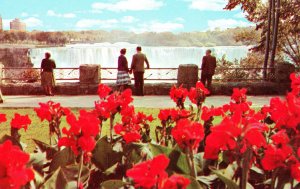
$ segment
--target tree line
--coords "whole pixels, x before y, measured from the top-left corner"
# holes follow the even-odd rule
[[[252,50],[256,52],[260,52],[264,53],[264,58],[263,65],[265,69],[264,73],[264,77],[267,78],[267,68],[271,68],[271,73],[278,58],[284,56],[289,58],[290,62],[300,67],[300,5],[299,0],[269,0],[266,2],[259,0],[253,0],[249,1],[241,0],[228,0],[228,4],[224,9],[231,10],[238,6],[247,14],[246,18],[251,22],[256,23],[256,30],[261,31],[261,35],[259,40],[255,46]],[[239,39],[241,40],[254,42],[251,38],[252,33],[245,33],[245,35],[241,35]]]
[[[147,32],[138,34],[136,33],[116,30],[110,31],[104,31],[100,30],[96,31],[69,31],[47,32],[40,31],[24,32],[20,32],[4,31],[0,32],[0,43],[19,43],[53,45],[64,45],[70,43],[84,43],[107,42],[113,43],[118,42],[126,42],[138,44],[146,46],[183,46],[187,47],[194,46],[200,47],[205,46],[227,46],[250,45],[255,44],[259,39],[260,32],[252,32],[256,29],[249,27],[247,28],[238,28],[223,30],[218,30],[202,32],[185,32],[176,34],[169,32],[155,33],[157,32]],[[247,37],[243,39],[243,34],[252,33],[251,38]]]

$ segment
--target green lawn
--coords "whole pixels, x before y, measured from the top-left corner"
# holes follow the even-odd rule
[[[8,122],[0,124],[0,137],[4,136],[6,134],[10,135],[10,122],[14,115],[14,113],[18,113],[22,115],[24,115],[28,114],[32,122],[32,123],[25,132],[22,128],[20,132],[21,136],[21,142],[26,144],[28,145],[26,149],[25,150],[29,152],[33,151],[35,147],[34,143],[32,140],[33,138],[42,141],[46,143],[49,143],[49,134],[48,123],[47,121],[41,122],[39,118],[37,117],[35,112],[31,108],[21,109],[13,109],[9,108],[11,109],[0,109],[0,113],[2,113],[6,114]],[[142,111],[148,115],[148,114],[152,114],[154,118],[157,118],[158,112],[159,114],[159,109],[141,108],[136,108],[136,111]],[[108,128],[110,122],[106,121],[103,126],[102,133],[104,134],[108,134],[109,132]],[[156,119],[151,123],[151,127],[154,127],[160,124],[159,120]],[[68,127],[68,125],[65,120],[66,119],[63,119],[60,127],[62,128],[64,127]],[[73,113],[78,113],[78,109],[72,109]],[[116,122],[120,120],[119,116],[118,118],[117,116],[116,121]]]
[[[39,118],[36,115],[32,108],[20,109],[10,109],[12,108],[6,109],[0,109],[0,113],[3,113],[7,115],[7,122],[0,125],[0,137],[4,136],[6,134],[10,135],[10,122],[14,115],[14,113],[18,113],[25,116],[27,113],[32,121],[32,123],[28,128],[26,132],[22,129],[20,132],[21,136],[21,142],[26,144],[27,146],[24,151],[31,152],[34,150],[35,146],[34,141],[33,143],[32,139],[36,139],[44,142],[48,144],[49,142],[49,136],[48,123],[47,121],[41,122]],[[136,108],[136,112],[141,111],[148,115],[152,114],[155,119],[150,125],[151,125],[151,137],[154,138],[155,134],[154,128],[159,125],[160,125],[160,121],[157,117],[158,113],[159,113],[159,109],[155,108]],[[106,121],[103,126],[102,131],[102,135],[110,134],[109,133],[109,121]],[[63,118],[60,128],[67,127],[69,126]],[[116,122],[120,121],[120,117],[118,116],[117,115],[115,122]],[[73,113],[78,113],[78,109],[72,109]],[[217,118],[214,122],[219,122],[221,118]]]

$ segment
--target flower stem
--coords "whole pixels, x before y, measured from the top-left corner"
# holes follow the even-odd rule
[[[110,142],[114,141],[113,140],[113,127],[115,115],[114,114],[110,116]]]
[[[244,156],[244,159],[242,165],[242,174],[241,185],[241,189],[246,189],[247,187],[248,178],[249,172],[250,163],[252,156],[252,150],[249,148],[248,148]]]
[[[80,182],[81,178],[83,163],[83,151],[80,156],[79,170],[77,184],[77,188],[79,188],[80,184],[81,180]]]
[[[190,175],[195,178],[197,174],[196,171],[194,162],[194,158],[193,151],[188,148],[186,150],[186,157],[190,171]]]

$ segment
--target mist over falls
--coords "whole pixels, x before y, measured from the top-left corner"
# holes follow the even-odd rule
[[[65,47],[37,48],[31,49],[29,53],[31,60],[35,67],[40,67],[41,60],[44,58],[44,53],[49,51],[52,55],[52,58],[56,61],[57,67],[61,68],[64,67],[69,67],[74,68],[78,67],[82,64],[99,64],[103,67],[117,67],[117,62],[121,47],[127,49],[126,56],[130,66],[133,53],[136,53],[136,45],[127,43],[117,43],[113,44],[107,43],[99,43],[97,44],[80,44],[68,45]],[[143,50],[142,51],[146,54],[152,68],[176,68],[181,64],[196,64],[200,66],[203,55],[204,57],[206,49],[212,49],[213,55],[220,59],[224,55],[226,55],[226,59],[230,61],[238,60],[247,56],[249,46],[227,46],[205,47],[156,47],[142,46]]]

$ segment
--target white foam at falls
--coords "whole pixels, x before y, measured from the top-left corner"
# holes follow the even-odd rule
[[[30,50],[30,58],[35,67],[40,67],[41,60],[44,58],[44,53],[48,51],[52,53],[52,58],[56,61],[57,67],[78,67],[82,64],[99,64],[103,67],[117,67],[117,60],[120,53],[119,52],[121,48],[126,48],[127,50],[126,56],[130,65],[134,53],[137,45],[123,42],[113,44],[107,43],[85,44],[80,44],[68,45],[65,47],[37,48]],[[142,51],[146,54],[152,68],[164,68],[168,67],[172,68],[176,68],[181,64],[196,64],[201,65],[201,61],[207,49],[211,49],[214,55],[219,59],[225,54],[227,60],[231,61],[238,60],[247,56],[249,46],[220,46],[208,48],[206,47],[149,47],[143,46]]]

